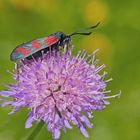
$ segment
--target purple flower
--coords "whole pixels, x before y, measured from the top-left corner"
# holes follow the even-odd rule
[[[94,56],[95,52],[91,55],[87,55],[86,51],[80,52],[75,56],[71,55],[72,51],[71,49],[67,52],[50,52],[46,54],[43,54],[43,58],[37,60],[33,60],[21,62],[19,70],[14,72],[13,76],[17,83],[9,85],[9,90],[7,90],[0,92],[0,95],[4,97],[12,97],[12,100],[3,101],[2,106],[8,105],[13,106],[13,110],[10,114],[14,113],[23,107],[27,106],[30,110],[25,126],[27,128],[31,128],[33,121],[42,121],[46,124],[49,131],[51,131],[54,139],[58,139],[60,136],[60,129],[66,131],[66,128],[72,128],[72,124],[77,126],[82,133],[85,137],[89,137],[86,128],[92,128],[92,124],[90,123],[89,119],[93,117],[92,113],[96,110],[102,110],[110,103],[105,99],[110,98],[104,94],[111,91],[106,91],[106,83],[109,80],[103,81],[106,71],[100,76],[99,71],[103,69],[106,65],[96,66],[96,60],[94,60]]]

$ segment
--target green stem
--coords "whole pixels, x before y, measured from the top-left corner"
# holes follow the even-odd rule
[[[34,140],[39,133],[41,129],[44,125],[44,122],[41,121],[36,127],[33,131],[29,136],[27,139],[28,140]]]

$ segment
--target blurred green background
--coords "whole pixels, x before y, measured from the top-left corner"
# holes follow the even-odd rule
[[[62,31],[65,33],[70,33],[79,28],[86,27],[93,25],[100,21],[102,22],[99,27],[95,29],[93,34],[89,36],[76,36],[72,39],[75,46],[74,50],[75,54],[79,50],[84,49],[89,53],[98,48],[101,48],[97,55],[100,60],[100,63],[105,63],[107,66],[106,70],[109,71],[108,77],[113,77],[114,80],[110,82],[108,88],[112,90],[112,94],[114,94],[121,89],[123,95],[118,99],[111,99],[111,104],[103,111],[94,113],[95,118],[91,121],[94,122],[94,128],[87,131],[91,134],[89,140],[140,140],[140,71],[140,48],[139,44],[140,38],[140,26],[139,9],[140,1],[138,0],[133,1],[129,0],[116,0],[118,1],[110,0],[0,0],[0,90],[6,89],[5,88],[2,83],[8,84],[13,82],[11,75],[6,72],[6,70],[12,70],[15,64],[9,60],[9,56],[14,47],[24,42],[37,38],[46,36],[57,31]],[[35,125],[30,129],[25,129],[24,125],[27,115],[27,109],[23,109],[15,114],[10,116],[7,114],[11,109],[9,106],[4,108],[0,107],[0,140],[24,140],[32,131],[35,127]],[[60,140],[85,140],[84,136],[75,128],[72,130],[68,130],[66,134],[62,133]],[[51,140],[51,134],[44,127],[35,140]]]

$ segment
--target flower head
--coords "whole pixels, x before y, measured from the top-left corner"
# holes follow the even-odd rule
[[[26,62],[19,64],[21,65],[17,72],[14,72],[13,76],[17,83],[9,85],[10,89],[0,92],[0,95],[6,97],[10,97],[13,99],[2,102],[2,106],[9,105],[15,107],[11,113],[18,111],[18,110],[23,107],[27,106],[30,110],[25,126],[27,128],[31,127],[34,121],[42,121],[47,124],[48,131],[51,131],[54,139],[58,139],[60,136],[60,129],[66,131],[66,128],[72,128],[72,124],[77,126],[84,136],[88,138],[88,134],[85,127],[92,128],[92,124],[90,123],[89,119],[93,117],[92,113],[96,110],[100,110],[104,109],[109,102],[105,100],[107,98],[105,94],[106,92],[106,83],[103,79],[106,74],[106,71],[100,76],[98,72],[103,69],[105,65],[100,66],[96,66],[96,60],[94,60],[94,55],[95,51],[92,55],[88,55],[85,51],[79,53],[75,56],[72,55],[72,51],[71,49],[67,52],[53,52],[53,51],[43,55],[43,57],[39,59]]]

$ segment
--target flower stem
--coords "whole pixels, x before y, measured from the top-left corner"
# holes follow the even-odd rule
[[[34,140],[39,133],[41,129],[44,125],[44,122],[41,121],[36,127],[33,131],[29,136],[27,139],[28,140]]]

